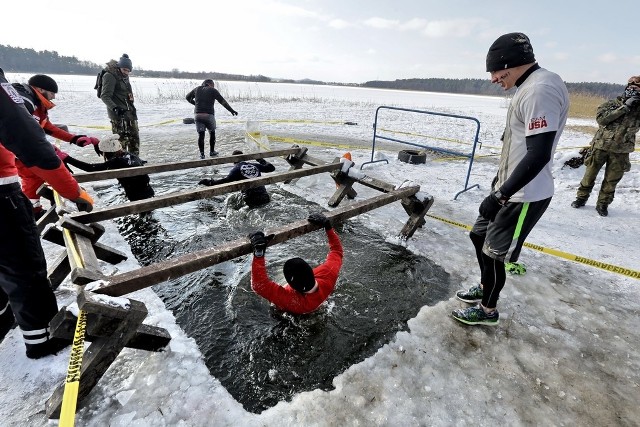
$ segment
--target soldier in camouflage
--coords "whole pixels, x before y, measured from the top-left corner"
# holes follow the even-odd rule
[[[634,152],[636,136],[640,128],[640,76],[633,76],[629,80],[623,95],[602,104],[597,108],[596,119],[599,127],[591,143],[591,153],[586,157],[584,162],[586,169],[577,192],[576,200],[570,205],[575,208],[579,208],[585,205],[593,188],[597,176],[602,167],[605,166],[605,172],[596,204],[596,210],[600,216],[608,216],[608,206],[614,199],[615,189],[625,172],[629,171],[631,166],[628,153]]]
[[[102,87],[100,97],[107,107],[108,115],[112,125],[112,133],[120,136],[119,140],[125,150],[138,156],[139,154],[140,143],[136,109],[134,105],[134,99],[131,85],[129,79],[129,75],[132,70],[132,63],[127,54],[123,54],[121,58],[117,61],[113,60],[109,61],[102,77]]]

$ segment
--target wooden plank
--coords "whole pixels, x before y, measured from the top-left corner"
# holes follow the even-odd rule
[[[111,336],[99,338],[93,341],[84,353],[82,363],[78,394],[78,404],[81,405],[83,400],[90,392],[114,361],[126,344],[135,334],[139,326],[147,315],[147,308],[140,302],[131,300],[126,319],[118,323],[118,327]],[[64,390],[64,383],[58,386],[46,403],[46,413],[49,418],[59,418]],[[81,294],[78,298],[79,309],[85,309],[81,301]]]
[[[92,291],[96,293],[115,296],[120,296],[164,282],[240,256],[252,253],[252,249],[249,239],[245,237],[218,247],[195,252],[114,276],[108,278],[109,285]],[[341,223],[348,219],[401,199],[414,195],[419,191],[419,186],[403,188],[365,200],[354,203],[325,214],[335,223]],[[309,223],[306,219],[276,229],[265,231],[265,233],[274,235],[273,239],[269,242],[269,246],[289,240],[320,228],[319,226]]]
[[[270,184],[293,178],[334,171],[342,166],[339,162],[276,174],[271,174],[257,178],[233,182],[200,189],[187,190],[143,200],[123,203],[116,206],[101,208],[96,208],[91,212],[80,212],[69,215],[71,219],[84,223],[95,222],[111,219],[131,214],[151,211],[156,209],[216,196],[228,193]]]
[[[57,289],[71,271],[66,251],[60,254],[53,262],[49,261],[47,263],[47,276],[53,289]]]
[[[149,174],[175,171],[209,166],[235,162],[240,161],[282,156],[293,155],[297,154],[302,149],[298,148],[292,148],[265,152],[250,153],[239,155],[218,157],[206,159],[181,162],[164,163],[131,168],[116,169],[96,172],[73,174],[76,181],[80,183],[127,177]]]
[[[116,264],[127,259],[127,255],[122,252],[103,244],[97,242],[92,245],[97,258],[112,264]],[[49,227],[42,236],[42,239],[46,240],[52,243],[64,246],[63,232],[55,227]],[[92,224],[93,227],[95,224]]]
[[[58,216],[55,205],[52,205],[41,218],[39,218],[36,224],[37,226],[38,233],[41,234],[47,225],[54,223],[58,220]]]
[[[166,329],[145,324],[141,324],[138,328],[135,335],[126,343],[126,347],[156,352],[161,350],[169,344],[171,337],[169,333]],[[99,338],[103,338],[112,335],[115,331],[121,319],[110,317],[93,313],[87,313],[87,324],[85,340],[91,342]],[[50,323],[51,336],[63,339],[73,340],[77,318],[75,315],[63,308],[54,317]]]

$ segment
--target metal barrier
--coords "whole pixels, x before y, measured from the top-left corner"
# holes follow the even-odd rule
[[[379,106],[376,110],[375,119],[373,127],[373,136],[371,156],[371,161],[365,162],[360,166],[361,170],[365,165],[380,162],[384,162],[388,163],[387,159],[374,160],[374,154],[376,146],[376,140],[378,139],[405,144],[454,155],[460,157],[465,157],[470,159],[463,190],[455,194],[454,201],[462,193],[467,191],[475,187],[479,187],[479,184],[475,184],[469,187],[469,180],[479,135],[480,128],[480,124],[479,120],[473,117],[419,110],[386,106]],[[471,151],[468,153],[446,149],[439,147],[430,146],[402,140],[378,134],[378,114],[381,109],[404,111],[430,115],[449,117],[456,119],[470,120],[476,123],[476,128]]]

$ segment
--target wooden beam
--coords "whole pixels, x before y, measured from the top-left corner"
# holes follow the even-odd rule
[[[240,256],[252,253],[252,248],[248,238],[242,238],[235,241],[210,249],[199,251],[107,278],[109,285],[101,288],[92,290],[91,292],[113,296],[120,296],[197,271]],[[419,186],[403,188],[365,200],[354,203],[325,214],[333,223],[341,223],[348,219],[369,211],[415,194],[419,191]],[[269,246],[289,240],[320,228],[319,226],[309,223],[306,219],[276,229],[265,231],[266,234],[273,234],[273,239],[269,241]]]
[[[96,172],[74,174],[74,178],[80,183],[127,177],[137,176],[140,175],[175,171],[209,166],[248,160],[291,155],[296,155],[300,150],[300,148],[292,148],[265,152],[250,153],[239,155],[218,157],[206,159],[181,162],[164,163],[144,166],[131,168],[116,169]]]
[[[81,212],[70,214],[69,218],[82,223],[96,222],[115,218],[127,215],[151,211],[156,209],[216,196],[232,192],[288,180],[288,179],[322,173],[340,169],[341,163],[333,163],[277,174],[271,174],[257,178],[233,182],[200,189],[187,190],[137,201],[123,203],[116,206],[101,208],[96,208],[91,212]]]

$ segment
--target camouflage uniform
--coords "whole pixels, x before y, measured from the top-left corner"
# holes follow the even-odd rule
[[[577,192],[577,200],[586,201],[589,197],[600,169],[606,164],[604,178],[598,196],[597,205],[607,207],[614,199],[615,189],[625,172],[629,171],[631,166],[628,154],[634,151],[636,136],[640,127],[640,104],[636,104],[630,108],[624,104],[626,98],[622,96],[608,101],[598,107],[596,117],[599,127],[591,143],[591,154],[586,157],[584,162],[586,169]]]
[[[107,64],[106,71],[102,78],[102,91],[100,97],[107,107],[108,114],[112,127],[112,133],[120,135],[120,140],[125,151],[139,155],[139,149],[140,143],[136,109],[134,105],[134,99],[131,85],[128,77],[124,75],[119,71],[116,60],[112,60]],[[113,110],[114,107],[118,107],[126,111],[123,116],[118,116]]]

